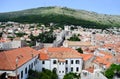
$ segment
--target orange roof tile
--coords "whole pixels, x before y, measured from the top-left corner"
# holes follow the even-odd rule
[[[65,48],[65,47],[49,47],[49,48],[44,48],[38,51],[40,51],[40,55],[41,57],[46,57],[44,59],[48,59],[48,58],[58,58],[58,59],[64,59],[64,58],[81,58],[82,57],[80,53],[79,53],[75,50],[70,48]],[[44,55],[42,53],[44,53]],[[46,56],[44,56],[45,54]],[[42,59],[42,58],[39,58]],[[42,56],[43,55],[43,56]]]
[[[48,60],[49,58],[47,54],[46,53],[42,53],[42,51],[39,55],[39,59],[44,60]]]
[[[39,52],[29,47],[24,47],[22,48],[15,49],[13,50],[5,51],[0,53],[0,70],[15,70],[16,68],[16,60],[18,57],[18,67],[22,66],[24,64],[30,60],[32,59],[32,55],[35,56],[36,56],[40,53]]]
[[[81,56],[82,56],[84,61],[86,61],[93,57],[95,55],[91,54],[81,54]]]

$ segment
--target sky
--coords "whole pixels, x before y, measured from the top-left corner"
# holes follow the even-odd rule
[[[80,9],[89,11],[93,11],[98,13],[107,14],[116,15],[120,15],[120,0],[0,0],[0,13],[13,11],[17,11],[27,9],[41,7],[54,6],[58,6],[71,8],[76,9]]]

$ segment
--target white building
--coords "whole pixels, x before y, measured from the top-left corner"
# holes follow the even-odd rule
[[[65,40],[63,43],[64,48],[65,47],[68,47],[74,49],[85,47],[87,47],[92,46],[91,42],[87,41],[89,42],[77,41],[71,41]]]
[[[39,52],[29,47],[23,47],[25,48],[20,48],[12,50],[1,52],[0,53],[0,74],[5,73],[7,73],[6,77],[9,79],[16,79],[16,77],[18,77],[17,79],[25,79],[27,78],[29,69],[37,70],[36,69],[38,56]]]
[[[90,70],[91,71],[87,70],[82,70],[81,75],[81,79],[107,79],[101,72],[99,69],[97,69],[92,71]]]
[[[39,50],[40,52],[39,65],[38,70],[41,71],[45,68],[46,69],[52,70],[55,69],[57,74],[58,74],[59,79],[63,79],[64,75],[67,73],[72,72],[80,74],[82,69],[83,61],[81,54],[77,52],[77,51],[70,48],[61,47],[57,48],[59,47],[56,47],[52,48],[46,48]]]
[[[25,46],[25,41],[23,40],[14,40],[12,41],[8,41],[0,42],[0,50],[8,50],[16,48],[20,48],[24,46]]]
[[[97,57],[94,61],[93,60],[94,58],[94,56],[89,54],[81,54],[79,53],[75,50],[71,48],[61,47],[52,47],[44,48],[38,51],[35,50],[29,47],[22,47],[24,48],[19,48],[11,50],[0,52],[0,74],[6,73],[6,77],[9,77],[6,79],[16,79],[17,76],[18,78],[19,79],[26,79],[28,77],[28,73],[29,69],[31,69],[36,70],[41,72],[42,70],[47,69],[51,70],[56,70],[56,72],[58,76],[59,79],[63,79],[64,75],[70,72],[77,73],[77,74],[81,74],[81,79],[107,79],[99,72],[95,71],[91,73],[85,70],[82,70],[84,65],[84,69],[88,68],[89,70],[89,67],[94,68],[94,70],[101,70],[101,68],[96,68],[95,64],[97,59]],[[105,56],[104,60],[106,58]],[[92,65],[92,61],[93,61],[93,63]]]

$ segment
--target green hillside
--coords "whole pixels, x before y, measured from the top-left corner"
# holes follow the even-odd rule
[[[39,7],[41,8],[36,8],[24,10],[20,11],[4,13],[0,13],[0,21],[12,21],[24,23],[49,23],[51,22],[56,23],[60,26],[65,25],[79,25],[85,27],[97,28],[101,28],[103,29],[109,27],[120,27],[120,16],[118,15],[112,15],[100,14],[93,12],[91,12],[83,10],[76,10],[64,7]]]

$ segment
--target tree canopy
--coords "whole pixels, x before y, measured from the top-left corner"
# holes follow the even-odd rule
[[[75,73],[69,72],[71,73],[66,74],[63,79],[80,79],[80,75],[78,75]]]
[[[75,49],[80,53],[83,54],[83,50],[80,48]]]
[[[58,77],[56,73],[56,72],[48,70],[49,69],[45,69],[41,72],[38,72],[33,70],[29,70],[28,74],[28,78],[26,79],[58,79]]]
[[[120,65],[114,64],[112,64],[109,69],[106,70],[104,74],[108,79],[113,79],[114,76],[116,76],[120,77]]]
[[[74,34],[75,35],[71,35],[73,36],[68,39],[70,41],[81,41],[79,37],[78,36]]]

